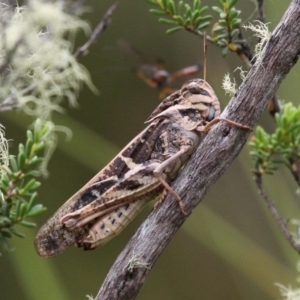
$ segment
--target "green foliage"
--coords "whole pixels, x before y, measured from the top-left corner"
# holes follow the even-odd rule
[[[212,32],[214,43],[223,49],[223,55],[227,54],[229,50],[236,52],[241,49],[241,45],[244,41],[239,38],[240,32],[240,26],[242,21],[239,17],[241,11],[236,9],[234,6],[237,2],[237,0],[218,0],[219,6],[213,6],[212,8],[219,16],[219,20],[213,27]]]
[[[271,134],[266,133],[262,127],[258,126],[255,132],[255,136],[250,143],[249,143],[252,149],[250,153],[253,158],[255,171],[261,174],[273,174],[278,167],[278,164],[284,164],[289,168],[293,168],[289,163],[290,158],[299,163],[300,157],[300,107],[296,108],[290,103],[286,103],[281,114],[276,114],[275,118],[277,126],[275,132]]]
[[[212,16],[205,14],[208,9],[208,6],[201,6],[201,0],[194,0],[192,6],[189,4],[182,1],[179,1],[177,5],[175,4],[174,0],[144,0],[148,3],[156,7],[155,9],[150,9],[150,13],[160,16],[159,23],[174,26],[166,31],[168,34],[176,32],[182,29],[185,29],[201,35],[203,34],[201,31],[209,26]]]
[[[159,21],[160,23],[173,26],[173,27],[167,30],[167,33],[173,33],[185,29],[195,34],[203,37],[204,33],[202,30],[210,26],[212,17],[213,16],[205,14],[208,10],[208,6],[201,7],[201,0],[193,0],[193,6],[180,0],[176,6],[174,0],[144,0],[148,3],[156,7],[155,9],[149,9],[152,14],[160,16]],[[227,54],[229,50],[233,52],[238,52],[241,48],[241,44],[245,42],[241,37],[240,25],[243,23],[239,16],[241,12],[234,7],[238,0],[217,0],[219,6],[213,6],[212,9],[217,13],[219,18],[218,22],[213,25],[212,30],[212,37],[208,37],[209,41],[222,48],[223,48],[223,55]]]
[[[33,131],[27,130],[27,140],[25,144],[19,144],[18,153],[17,157],[9,156],[9,166],[1,165],[2,171],[0,181],[0,244],[4,250],[9,250],[7,239],[13,236],[24,237],[22,233],[14,227],[18,224],[27,227],[35,227],[36,224],[26,219],[42,214],[46,209],[42,204],[36,204],[37,194],[36,190],[41,184],[34,178],[40,174],[38,168],[44,158],[40,154],[49,146],[47,140],[52,130],[52,123],[48,122],[43,125],[41,121],[37,120]]]

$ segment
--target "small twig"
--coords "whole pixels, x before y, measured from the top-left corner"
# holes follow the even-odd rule
[[[101,34],[107,27],[110,24],[111,20],[111,16],[114,11],[118,5],[118,2],[116,2],[110,7],[106,13],[103,18],[94,30],[91,35],[89,39],[83,46],[79,47],[73,55],[76,58],[85,53],[91,45],[91,44],[95,42],[99,34]]]
[[[206,40],[206,41],[211,43],[214,44],[215,44],[213,38],[205,33],[201,31],[197,30],[195,30],[192,28],[188,26],[184,26],[185,29],[190,32],[194,34],[203,38],[204,38],[204,35]]]
[[[5,60],[0,67],[0,74],[2,74],[7,70],[5,69],[9,66],[11,59],[18,49],[20,45],[24,42],[22,38],[20,38],[15,44],[14,46],[7,55],[6,54]],[[6,32],[4,31],[3,31],[4,33]]]
[[[255,62],[253,59],[253,55],[249,44],[245,42],[244,41],[241,45],[241,49],[236,52],[237,54],[240,58],[250,70],[252,66],[253,66]],[[241,29],[240,29],[238,37],[241,40],[245,40],[242,32]]]
[[[20,96],[25,95],[34,90],[38,83],[37,82],[33,82],[33,83],[19,92],[17,93],[12,93],[1,103],[0,104],[0,112],[12,110],[19,108],[19,105],[16,100],[17,100],[18,96]]]
[[[270,115],[274,118],[276,113],[281,113],[281,109],[279,104],[278,99],[276,95],[274,95],[274,96],[270,101],[267,108],[269,112]]]
[[[281,217],[276,208],[273,201],[270,199],[266,191],[263,186],[262,181],[262,177],[261,173],[255,171],[254,176],[255,182],[258,188],[260,193],[263,197],[268,208],[278,225],[284,235],[294,249],[299,253],[300,253],[300,244],[296,243],[293,237],[290,233],[286,225],[286,221]]]
[[[265,23],[265,18],[263,4],[264,6],[264,0],[257,0],[257,11],[258,15],[257,16],[257,20],[262,21],[260,22]]]
[[[289,161],[291,168],[291,172],[295,180],[300,187],[300,163],[298,157],[297,159],[297,155],[296,151],[293,151],[291,158],[290,157]]]

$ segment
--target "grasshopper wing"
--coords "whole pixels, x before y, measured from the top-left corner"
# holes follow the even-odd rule
[[[86,224],[73,230],[68,230],[65,225],[61,222],[64,216],[79,210],[97,200],[110,189],[115,186],[120,186],[122,179],[129,171],[142,164],[148,160],[158,137],[161,132],[166,125],[165,120],[161,119],[153,122],[132,141],[104,168],[84,186],[60,207],[54,214],[42,227],[38,232],[35,238],[35,247],[38,254],[44,257],[48,257],[53,256],[61,252],[71,245],[81,240],[87,235],[91,227],[95,224],[96,220],[92,220]],[[107,214],[112,210],[126,204],[120,205],[120,200],[115,206],[113,201],[106,205],[106,209],[105,214]]]

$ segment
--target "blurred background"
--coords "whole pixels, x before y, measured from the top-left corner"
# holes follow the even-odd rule
[[[245,146],[244,150],[204,199],[179,231],[160,257],[137,298],[141,300],[214,299],[248,300],[259,299],[282,299],[275,283],[296,285],[298,255],[290,246],[271,217],[259,195],[252,179],[249,147]],[[117,44],[120,39],[128,42],[146,55],[151,64],[159,57],[165,60],[167,71],[173,72],[203,60],[202,40],[184,31],[169,36],[164,33],[168,27],[157,22],[158,18],[148,12],[150,6],[143,1],[123,0],[112,16],[113,22],[90,49],[87,55],[79,59],[90,71],[95,86],[101,91],[96,96],[86,87],[80,92],[78,109],[67,108],[66,115],[55,115],[54,120],[56,124],[69,127],[73,132],[72,141],[66,141],[64,134],[59,134],[59,144],[49,164],[49,177],[43,180],[39,193],[39,201],[49,208],[47,212],[35,219],[39,227],[73,194],[101,169],[133,138],[145,127],[144,122],[155,107],[159,104],[158,91],[150,88],[138,78],[133,70],[139,67],[140,61],[121,51]],[[86,299],[86,295],[96,295],[109,269],[122,249],[152,208],[154,203],[150,203],[122,233],[102,248],[88,252],[72,247],[56,257],[49,259],[40,258],[35,252],[33,245],[35,230],[20,229],[26,233],[26,239],[12,238],[11,245],[13,251],[0,258],[0,299],[52,299]],[[283,169],[276,176],[265,178],[266,187],[282,216],[295,218],[300,215],[299,196],[291,175]],[[234,71],[242,63],[235,54],[230,53],[224,58],[218,48],[208,44],[208,55],[207,80],[215,90],[224,109],[229,99],[221,88],[222,79],[225,73]],[[1,113],[1,122],[6,128],[6,137],[12,140],[11,154],[16,153],[18,143],[25,141],[25,130],[33,121],[18,111]],[[280,88],[277,95],[284,101],[299,104],[299,66],[295,66]],[[265,13],[270,30],[274,30],[290,1],[266,0]],[[113,2],[109,0],[95,1],[86,2],[91,11],[85,15],[93,29]],[[255,1],[238,1],[237,8],[242,10],[242,18],[251,21],[255,12]],[[259,123],[270,132],[273,128],[273,120],[266,112]],[[78,40],[78,45],[83,44],[87,39],[83,34]],[[214,1],[201,1],[210,5],[215,5]],[[256,38],[251,38],[250,43],[255,46]],[[239,84],[239,76],[237,71],[234,76]]]

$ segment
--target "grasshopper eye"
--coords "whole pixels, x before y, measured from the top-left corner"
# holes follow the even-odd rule
[[[211,121],[214,119],[215,115],[215,108],[214,106],[210,106],[209,109],[209,113],[206,119],[206,120],[210,122]]]

